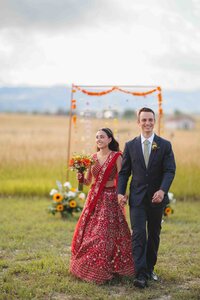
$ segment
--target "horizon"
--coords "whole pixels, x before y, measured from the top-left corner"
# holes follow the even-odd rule
[[[71,86],[57,85],[58,86],[38,87],[18,87],[4,87],[0,88],[0,111],[25,111],[29,112],[33,111],[54,113],[59,110],[69,110],[71,95]],[[90,101],[90,110],[96,111],[97,109],[101,110],[107,107],[109,102],[110,107],[115,107],[119,112],[123,108],[137,110],[139,107],[147,105],[157,110],[157,95],[154,93],[145,97],[128,95],[118,91],[99,97],[93,96],[94,97],[88,96],[77,91],[75,97],[79,106],[83,110],[87,102]],[[200,113],[200,90],[191,91],[163,90],[162,88],[163,104],[164,112],[171,113],[174,111],[180,111],[184,113],[189,113],[191,114]],[[108,86],[106,87],[101,87],[101,90],[105,90],[109,88]],[[95,87],[90,87],[89,90],[95,90]],[[134,88],[129,88],[129,90],[137,90]],[[141,91],[148,90],[146,89],[138,89]]]
[[[115,84],[96,85],[94,84],[79,84],[75,83],[74,85],[82,87],[89,87],[90,89],[95,88],[93,89],[97,88],[97,89],[101,87],[106,89],[109,87],[114,87],[114,86],[131,88],[132,89],[136,88],[137,89],[147,89],[152,88],[161,87],[162,91],[162,92],[166,90],[166,91],[171,92],[169,91],[175,92],[173,91],[187,93],[198,91],[196,92],[200,91],[200,86],[198,87],[186,89],[176,88],[170,88],[164,87],[158,84],[159,85],[141,85],[137,85]],[[59,88],[59,87],[68,89],[72,89],[73,83],[69,84],[65,84],[59,83],[61,84],[54,84],[42,85],[36,84],[38,85],[24,84],[14,84],[0,85],[0,89],[7,88],[36,88],[40,89],[44,88],[48,89],[49,88]]]

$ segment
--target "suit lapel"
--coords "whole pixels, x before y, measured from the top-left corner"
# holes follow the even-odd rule
[[[152,162],[156,156],[158,149],[154,149],[154,151],[151,147],[151,151],[149,159],[148,168],[150,168]],[[155,142],[158,146],[159,148],[159,137],[155,134],[153,142]]]
[[[136,142],[137,151],[138,155],[143,167],[146,169],[145,160],[144,162],[144,157],[142,149],[141,140],[141,136],[138,136]]]

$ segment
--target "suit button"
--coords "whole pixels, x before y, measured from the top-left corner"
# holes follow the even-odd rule
[[[148,177],[148,174],[146,174],[146,177]]]
[[[148,187],[148,184],[146,184],[146,187]]]

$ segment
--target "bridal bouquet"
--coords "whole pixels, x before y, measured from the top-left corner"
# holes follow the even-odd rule
[[[54,216],[59,211],[61,215],[64,219],[65,218],[70,215],[73,215],[73,212],[79,212],[81,211],[83,207],[80,203],[85,200],[86,196],[84,193],[81,193],[71,186],[70,182],[65,182],[63,185],[60,181],[56,181],[57,187],[57,189],[52,189],[50,192],[50,196],[52,196],[52,202],[50,206],[48,208],[49,212],[53,214]]]
[[[84,177],[84,173],[94,162],[93,158],[91,156],[87,155],[75,155],[70,159],[69,163],[69,167],[73,170],[76,170],[80,175],[78,189],[80,191],[84,190],[83,189]]]

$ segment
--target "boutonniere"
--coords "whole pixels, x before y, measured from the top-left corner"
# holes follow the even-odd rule
[[[155,141],[153,141],[152,146],[152,150],[155,151],[160,148]]]

